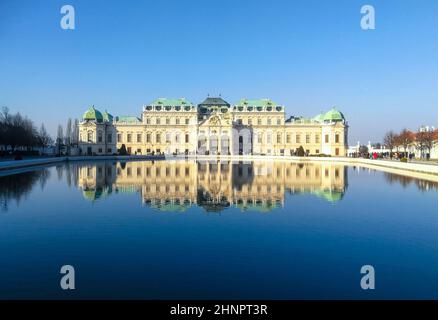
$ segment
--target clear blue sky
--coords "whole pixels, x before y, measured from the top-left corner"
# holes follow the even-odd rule
[[[350,124],[350,143],[380,140],[386,129],[417,128],[420,124],[438,125],[438,0],[382,0],[378,1],[334,0],[269,0],[228,0],[102,1],[90,0],[38,1],[0,0],[0,105],[27,115],[39,125],[43,120],[53,135],[59,122],[65,124],[68,117],[79,117],[92,104],[101,109],[107,109],[115,115],[140,115],[142,105],[160,97],[185,97],[196,103],[209,95],[220,94],[232,104],[241,98],[269,98],[287,106],[288,115],[312,116],[335,105],[344,113]],[[360,27],[360,7],[365,4],[373,4],[376,10],[376,31],[363,31]],[[69,3],[76,8],[76,31],[67,31],[60,28],[60,7]]]

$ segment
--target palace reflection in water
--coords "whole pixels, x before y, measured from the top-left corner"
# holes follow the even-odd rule
[[[3,258],[0,264],[0,299],[67,298],[55,284],[60,264],[69,263],[80,270],[82,280],[76,298],[87,299],[316,299],[369,298],[369,293],[359,289],[358,276],[361,264],[378,265],[383,284],[376,292],[376,299],[437,298],[438,289],[438,217],[435,212],[438,201],[438,176],[392,169],[376,170],[371,167],[346,166],[335,162],[237,162],[204,162],[173,160],[160,161],[73,161],[0,173],[0,254]],[[401,289],[399,279],[416,279],[406,282]]]
[[[114,192],[140,192],[143,204],[164,211],[185,211],[189,206],[196,205],[201,207],[208,211],[220,211],[230,206],[235,206],[244,210],[268,211],[284,205],[285,193],[295,194],[310,193],[332,202],[338,201],[342,198],[347,187],[347,171],[345,166],[333,163],[315,164],[308,163],[303,164],[280,162],[224,162],[162,161],[144,162],[133,162],[95,163],[78,167],[78,187],[82,189],[84,197],[90,200],[95,200],[105,197]]]

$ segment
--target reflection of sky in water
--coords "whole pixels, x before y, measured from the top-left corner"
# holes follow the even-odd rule
[[[256,163],[252,164],[224,163],[197,164],[193,162],[128,162],[124,164],[109,162],[73,163],[33,170],[29,169],[20,174],[0,177],[0,256],[0,297],[111,298],[412,298],[438,298],[438,218],[435,211],[438,199],[437,182],[402,175],[365,169],[347,168],[337,164],[298,165],[293,163]],[[64,264],[73,264],[77,271],[77,291],[66,293],[59,290],[59,267]],[[360,266],[371,263],[376,269],[376,291],[368,292],[360,290]]]

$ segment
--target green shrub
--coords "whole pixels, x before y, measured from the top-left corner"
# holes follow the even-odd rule
[[[407,163],[408,161],[409,160],[405,157],[404,157],[400,159],[400,163],[401,162]]]

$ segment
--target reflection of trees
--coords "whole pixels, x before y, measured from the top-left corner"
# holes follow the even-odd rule
[[[57,165],[56,168],[58,179],[60,181],[62,180],[64,168],[64,164],[60,165]]]
[[[398,183],[404,188],[408,187],[409,185],[413,184],[421,191],[426,191],[436,189],[438,189],[438,182],[435,182],[422,179],[415,178],[392,173],[384,172],[384,177],[386,181],[390,184]]]
[[[49,177],[50,173],[46,168],[41,170],[33,171],[0,177],[0,206],[2,210],[6,211],[8,208],[9,201],[14,200],[19,203],[23,197],[27,197],[27,196],[31,191],[34,185],[39,182],[42,189],[44,188]]]

